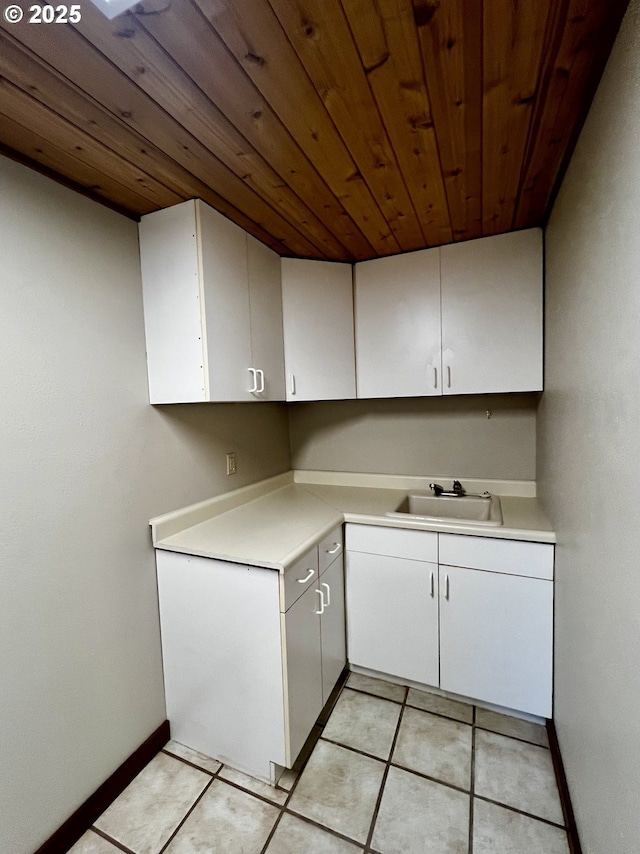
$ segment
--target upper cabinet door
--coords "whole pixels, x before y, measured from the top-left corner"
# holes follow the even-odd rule
[[[286,387],[286,400],[319,400],[356,398],[353,313],[352,265],[343,263],[282,258],[282,286]]]
[[[542,364],[542,310],[543,290],[542,267],[542,230],[535,228],[441,247],[442,342],[444,379],[442,391],[446,394],[458,394],[541,390],[543,385]]]
[[[198,218],[207,360],[211,401],[240,401],[253,399],[250,391],[253,386],[249,297],[249,282],[247,258],[247,236],[244,230],[201,201],[196,201]]]
[[[358,263],[355,267],[355,295],[357,392],[359,398],[441,395],[442,389],[440,323],[440,250],[436,248]]]
[[[252,236],[247,234],[247,247],[251,332],[252,366],[256,371],[256,382],[257,390],[253,395],[259,399],[268,400],[285,400],[284,359],[281,282],[281,257]]]

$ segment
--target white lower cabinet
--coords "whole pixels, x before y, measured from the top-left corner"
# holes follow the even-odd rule
[[[330,536],[341,545],[330,564],[323,560],[323,572],[318,579],[318,546],[312,549],[283,575],[274,570],[160,550],[156,553],[166,704],[173,739],[253,776],[273,782],[276,766],[292,766],[346,663],[342,537],[341,527]]]
[[[320,617],[321,594],[318,590],[317,584],[313,584],[282,616],[284,645],[286,657],[286,678],[287,700],[286,708],[287,724],[286,728],[288,739],[287,753],[294,759],[300,751],[323,707],[322,664]]]
[[[431,685],[438,684],[438,628],[437,565],[417,560],[347,551],[348,658],[351,664]]]
[[[457,567],[440,566],[440,687],[444,690],[508,708],[523,711],[547,718],[551,717],[553,585],[551,581]]]
[[[304,592],[282,616],[282,632],[286,657],[286,675],[287,703],[286,707],[288,740],[287,753],[293,764],[346,664],[344,581],[343,558],[341,552],[317,579],[310,581]]]
[[[553,618],[553,545],[359,525],[346,525],[348,658],[354,665],[431,686],[463,696],[542,717],[551,717]],[[456,565],[443,565],[443,557]]]

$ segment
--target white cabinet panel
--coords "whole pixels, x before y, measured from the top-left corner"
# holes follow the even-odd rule
[[[352,664],[430,685],[438,685],[438,626],[437,565],[420,561],[347,551],[347,604],[348,659]]]
[[[282,287],[285,363],[287,386],[286,390],[287,400],[315,400],[355,398],[355,368],[353,316],[352,269],[351,264],[282,258]]]
[[[440,566],[440,685],[442,689],[508,708],[523,711],[543,717],[551,717],[553,585],[550,581],[512,576],[470,569]]]
[[[281,582],[283,593],[281,608],[284,612],[305,592],[308,587],[317,587],[319,578],[318,565],[318,553],[316,549],[312,549],[299,559],[284,572]]]
[[[321,575],[337,558],[342,558],[344,545],[344,539],[343,526],[340,525],[321,540],[318,546],[319,571]]]
[[[247,251],[250,305],[252,366],[262,373],[257,376],[259,390],[263,384],[264,389],[256,394],[259,399],[268,400],[285,400],[283,324],[282,318],[281,263],[280,256],[252,236],[247,234]]]
[[[246,233],[238,226],[204,203],[196,202],[199,224],[205,316],[206,346],[211,400],[224,401],[236,401],[251,400],[252,375],[249,370],[252,365]]]
[[[321,596],[318,585],[314,583],[282,617],[285,642],[285,666],[287,691],[285,697],[285,707],[288,712],[288,747],[286,764],[290,767],[306,740],[323,706],[321,641],[320,624]],[[262,726],[262,712],[260,708],[260,720],[254,721],[254,726]]]
[[[554,568],[554,545],[548,544],[447,534],[439,534],[439,562],[446,565],[459,566],[515,575],[533,577],[552,580]]]
[[[440,323],[440,249],[413,252],[359,263],[355,267],[355,295],[357,394],[361,398],[440,395],[442,390]]]
[[[191,201],[156,212],[150,217],[142,217],[139,227],[139,234],[150,403],[198,402],[208,400],[208,385],[205,374],[201,295],[196,232],[195,203]]]
[[[443,390],[445,394],[527,391],[542,389],[542,230],[535,228],[441,247],[442,340],[444,381]]]
[[[433,532],[371,525],[346,524],[346,550],[418,560],[437,563],[438,559],[438,534]]]
[[[271,762],[286,764],[283,680],[278,587],[278,575],[276,571],[157,550],[156,554],[167,716],[171,722],[172,736],[178,741],[246,772],[269,779]]]
[[[320,580],[320,585],[325,601],[324,611],[321,616],[322,677],[323,705],[325,704],[346,664],[345,592],[343,555],[339,555],[333,562],[322,574]]]

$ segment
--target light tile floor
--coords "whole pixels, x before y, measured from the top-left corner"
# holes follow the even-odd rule
[[[173,742],[166,745],[73,848],[71,854],[282,854],[563,854],[570,852],[544,727],[444,698],[351,673],[325,725],[317,727],[318,740],[300,772],[287,772],[275,789]]]

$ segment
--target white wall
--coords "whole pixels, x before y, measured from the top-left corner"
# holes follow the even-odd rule
[[[289,412],[293,466],[300,469],[404,474],[535,480],[536,410],[538,395],[514,394],[452,397],[341,401],[291,404]],[[491,411],[491,419],[486,418],[487,408]]]
[[[632,0],[560,193],[546,233],[546,381],[538,418],[539,487],[557,531],[556,601],[555,719],[584,854],[636,854],[640,849],[640,204],[640,2]]]
[[[290,467],[286,410],[277,404],[152,407],[147,404],[144,339],[136,224],[8,160],[1,158],[2,202],[0,214],[2,271],[0,299],[0,850],[4,854],[31,854],[165,718],[153,554],[147,522],[149,517],[286,470]],[[226,479],[224,454],[231,449],[238,453],[238,476]]]

